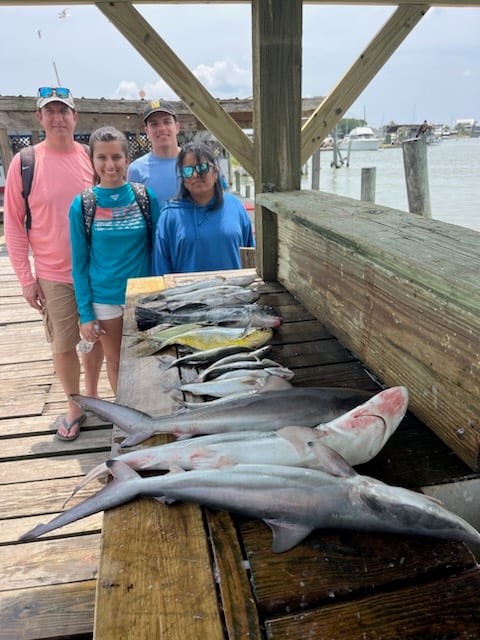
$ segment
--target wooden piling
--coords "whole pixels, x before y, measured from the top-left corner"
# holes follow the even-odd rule
[[[415,213],[431,219],[428,172],[427,147],[425,137],[405,140],[402,144],[404,166],[406,181],[409,210],[410,213]]]
[[[361,200],[369,202],[375,202],[376,178],[376,167],[361,168]]]
[[[311,186],[312,190],[320,190],[320,174],[321,156],[321,152],[318,148],[312,156],[312,177]]]

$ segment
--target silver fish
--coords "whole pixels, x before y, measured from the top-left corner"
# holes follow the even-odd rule
[[[251,348],[235,345],[230,346],[213,349],[197,351],[175,358],[168,357],[168,359],[164,356],[159,356],[158,359],[163,369],[165,370],[178,365],[191,365],[193,366],[209,364],[227,355],[250,353]],[[271,345],[265,345],[263,348],[271,349]]]
[[[205,372],[211,367],[220,366],[238,361],[238,360],[259,361],[268,353],[269,353],[273,345],[268,344],[253,350],[246,350],[224,354],[212,360],[210,367],[203,371]]]
[[[222,286],[234,286],[249,287],[257,278],[257,274],[248,275],[228,277],[218,276],[208,279],[197,281],[184,285],[179,285],[175,287],[171,287],[143,297],[138,302],[145,303],[185,294],[193,291]]]
[[[282,391],[272,391],[236,399],[214,406],[202,405],[195,409],[181,410],[169,415],[153,417],[141,411],[101,399],[74,394],[70,397],[82,408],[93,412],[116,425],[129,436],[122,443],[123,447],[134,446],[155,434],[168,433],[180,438],[186,438],[196,435],[245,430],[271,430],[293,425],[313,427],[322,422],[327,422],[355,407],[373,395],[363,390],[335,387],[293,387]]]
[[[202,396],[223,397],[233,393],[238,393],[252,389],[259,391],[264,388],[267,381],[272,376],[276,376],[287,381],[292,379],[294,374],[290,369],[278,366],[278,367],[265,368],[252,370],[237,370],[226,372],[212,380],[203,382],[201,381],[183,384],[175,388],[180,391]]]
[[[226,373],[237,371],[243,369],[251,371],[272,368],[282,368],[281,364],[271,359],[267,358],[247,360],[241,359],[242,354],[237,354],[238,360],[220,364],[214,363],[199,374],[198,381],[206,381],[210,379],[214,379]]]
[[[239,286],[221,284],[213,287],[195,289],[187,292],[176,294],[172,293],[155,301],[145,301],[138,303],[146,307],[154,309],[158,311],[171,310],[190,304],[200,304],[213,305],[212,300],[218,301],[218,304],[235,304],[230,302],[225,303],[226,296],[234,296],[234,300],[238,297],[239,301],[244,302],[248,299],[251,303],[261,295],[254,290]]]
[[[153,497],[165,503],[180,501],[197,503],[212,509],[235,512],[244,516],[262,519],[273,531],[272,552],[284,552],[299,544],[315,529],[330,528],[428,536],[480,544],[480,535],[476,529],[429,497],[403,488],[390,486],[377,480],[362,475],[336,476],[318,470],[276,465],[238,465],[224,468],[170,473],[165,475],[143,478],[119,460],[111,460],[106,464],[115,479],[94,495],[57,516],[48,523],[38,525],[21,536],[19,540],[30,540],[88,515],[123,504],[140,496]]]
[[[249,289],[245,289],[241,287],[233,287],[229,291],[217,292],[213,290],[211,295],[205,295],[201,297],[192,297],[188,304],[204,304],[212,307],[230,305],[248,304],[256,302],[260,296],[260,292]],[[166,308],[172,312],[183,307],[186,303],[183,299],[169,301]]]
[[[314,468],[336,475],[349,475],[343,460],[352,465],[368,462],[382,449],[386,441],[394,432],[404,416],[408,405],[408,393],[406,387],[394,387],[380,392],[361,406],[328,423],[313,428],[292,426],[269,432],[247,431],[209,435],[129,452],[117,458],[137,470],[169,470],[180,468],[184,470],[219,467],[238,463],[276,464]],[[80,484],[75,488],[74,493],[93,479],[106,475],[108,471],[106,464],[102,463],[89,472]],[[342,458],[332,457],[333,448]]]
[[[223,324],[235,327],[253,327],[258,328],[269,327],[276,328],[280,326],[283,320],[279,313],[271,307],[255,304],[229,306],[189,305],[170,311],[161,311],[136,304],[135,315],[138,330],[143,331],[163,323],[174,325],[188,323],[199,323],[204,325],[215,324]]]

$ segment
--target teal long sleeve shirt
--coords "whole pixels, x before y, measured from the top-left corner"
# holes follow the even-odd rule
[[[91,238],[88,240],[83,218],[81,196],[77,195],[73,201],[70,210],[70,234],[72,254],[72,275],[81,324],[95,319],[91,303],[124,304],[127,280],[131,278],[150,276],[152,272],[152,267],[147,226],[130,184],[126,183],[119,188],[109,189],[94,186],[97,204],[91,230]],[[159,203],[152,190],[148,189],[153,233],[159,218]]]

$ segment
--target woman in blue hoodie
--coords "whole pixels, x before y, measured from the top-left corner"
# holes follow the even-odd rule
[[[180,176],[180,190],[177,197],[166,202],[162,209],[156,230],[153,259],[153,270],[156,275],[241,268],[240,247],[254,247],[253,231],[251,221],[240,200],[232,194],[223,190],[217,158],[209,147],[201,143],[189,143],[182,148],[177,158],[177,169]]]

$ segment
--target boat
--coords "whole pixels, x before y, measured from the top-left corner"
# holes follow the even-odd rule
[[[347,151],[350,149],[353,151],[362,150],[360,151],[373,150],[378,150],[380,143],[380,139],[370,127],[355,127],[338,143],[338,148],[343,151]]]

